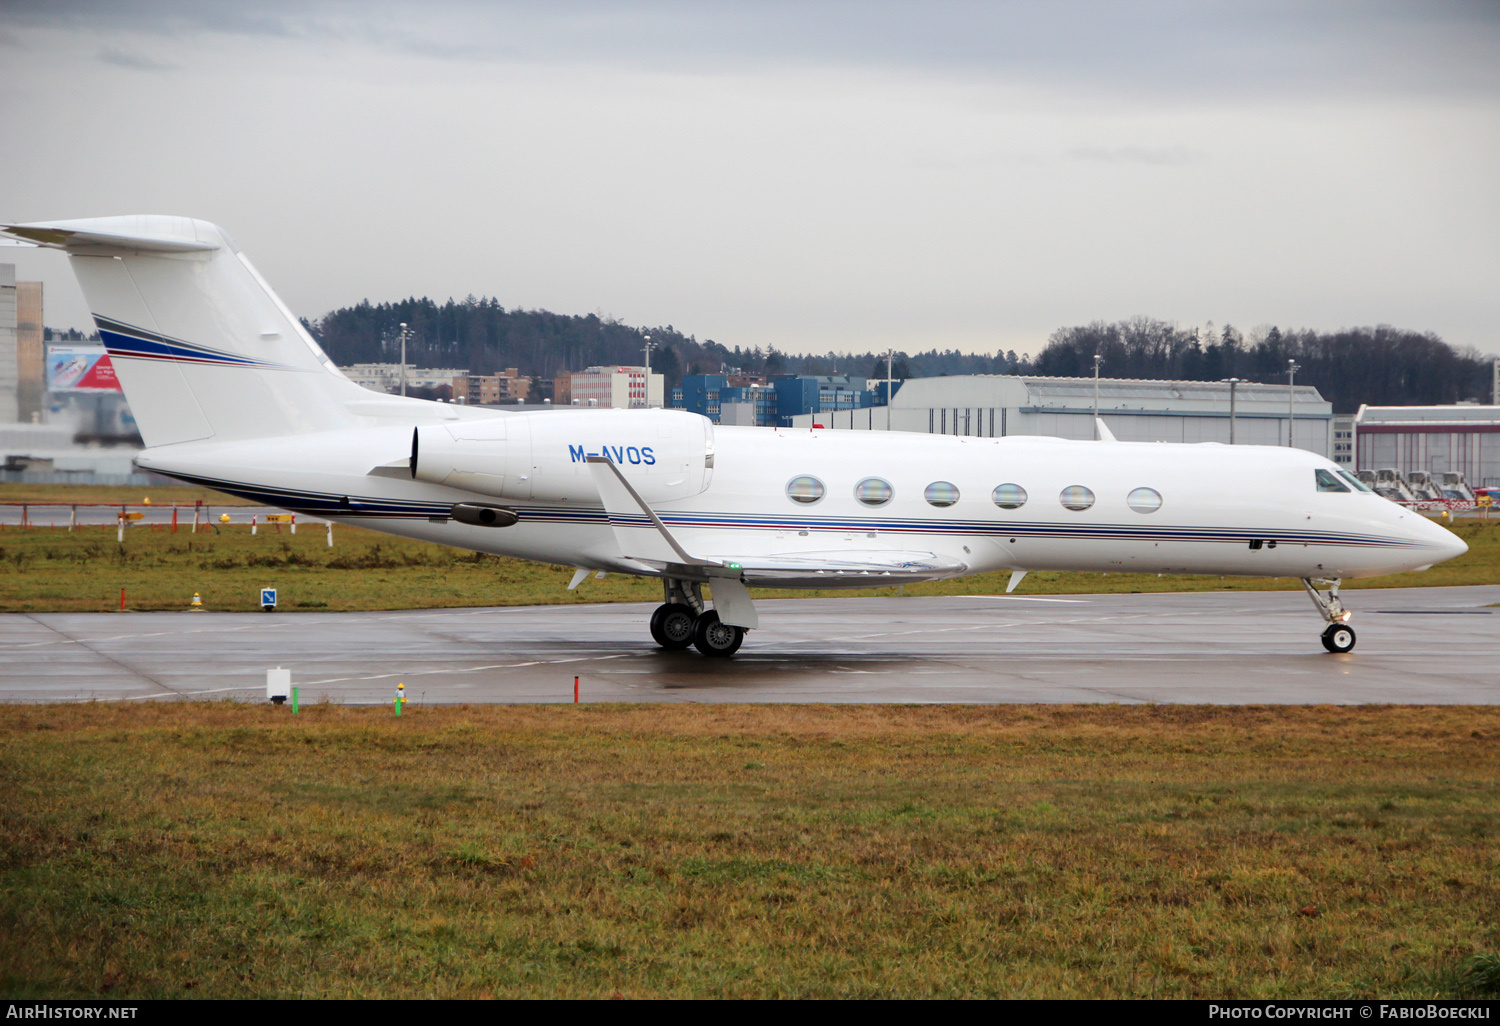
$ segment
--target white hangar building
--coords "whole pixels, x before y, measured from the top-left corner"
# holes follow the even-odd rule
[[[1043,435],[1077,439],[1094,438],[1095,379],[990,375],[914,378],[899,383],[891,406],[794,416],[794,427],[863,430],[891,430],[972,436]],[[1121,441],[1231,442],[1231,384],[1215,382],[1102,379],[1097,381],[1099,413],[1112,434]],[[1234,443],[1287,446],[1290,422],[1296,446],[1328,457],[1332,452],[1332,407],[1313,387],[1242,382],[1234,386]]]

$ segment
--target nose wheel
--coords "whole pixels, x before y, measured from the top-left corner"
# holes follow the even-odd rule
[[[1347,653],[1355,646],[1356,638],[1354,630],[1346,624],[1330,624],[1322,634],[1322,644],[1330,653]]]
[[[1347,623],[1351,613],[1343,606],[1338,594],[1341,581],[1324,579],[1302,578],[1302,585],[1328,625],[1321,636],[1322,645],[1331,653],[1346,653],[1352,650],[1356,642],[1356,633]],[[1327,585],[1327,594],[1319,590],[1319,585]]]

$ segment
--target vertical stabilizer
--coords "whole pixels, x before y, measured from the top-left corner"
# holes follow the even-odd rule
[[[156,446],[209,438],[224,441],[294,434],[355,426],[358,421],[346,404],[374,397],[342,375],[224,232],[209,222],[181,217],[131,216],[0,226],[7,234],[67,252],[147,446]]]

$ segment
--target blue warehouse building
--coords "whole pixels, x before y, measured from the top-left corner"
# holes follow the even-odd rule
[[[791,427],[793,417],[835,411],[855,410],[884,404],[884,382],[880,382],[878,391],[869,390],[866,378],[853,376],[790,376],[774,379],[764,387],[729,387],[725,374],[685,375],[680,387],[673,390],[673,406],[704,415],[716,423]]]

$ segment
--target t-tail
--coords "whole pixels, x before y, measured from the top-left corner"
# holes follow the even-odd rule
[[[354,427],[360,423],[359,406],[380,398],[344,377],[224,231],[207,221],[171,216],[138,215],[0,226],[11,237],[66,251],[148,448],[200,440],[233,441]]]

